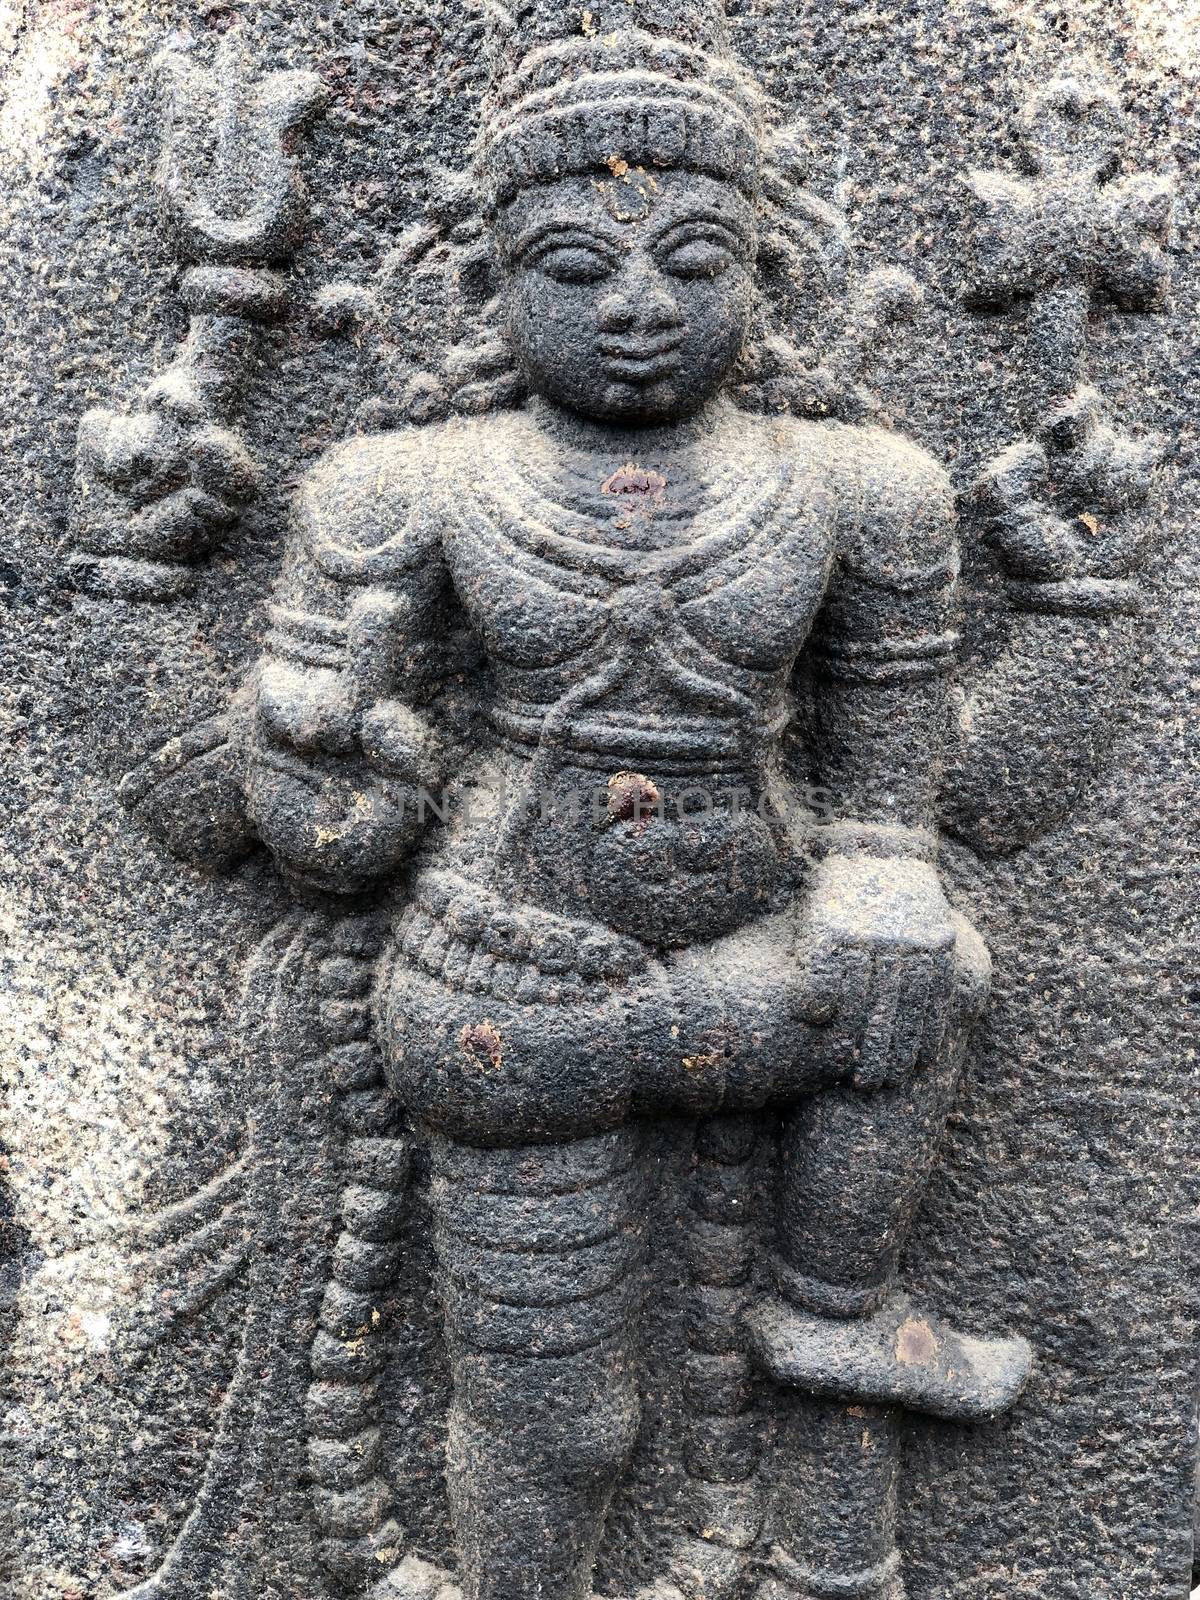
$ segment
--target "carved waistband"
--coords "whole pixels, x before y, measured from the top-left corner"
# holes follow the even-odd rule
[[[572,1000],[603,1000],[613,986],[622,984],[644,968],[647,957],[642,945],[588,920],[566,918],[536,907],[511,904],[495,891],[472,884],[450,872],[434,870],[423,873],[414,884],[412,898],[396,925],[396,950],[420,969],[470,991],[486,993],[518,1003],[543,1004]]]
[[[604,769],[635,764],[657,774],[707,774],[746,770],[748,758],[778,737],[789,721],[788,709],[782,706],[750,727],[714,719],[671,726],[639,722],[635,713],[623,719],[584,715],[572,720],[569,729],[555,738],[555,746],[582,766]],[[527,750],[538,747],[553,706],[509,701],[493,704],[488,711],[489,722],[506,743]]]

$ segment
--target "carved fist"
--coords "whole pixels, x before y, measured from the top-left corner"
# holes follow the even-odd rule
[[[971,997],[977,1008],[986,994],[986,954],[970,927],[950,910],[935,869],[926,862],[854,854],[826,856],[816,871],[804,929],[815,1015],[832,1020],[852,1043],[851,1080],[858,1089],[871,1090],[898,1083],[940,1049],[948,1027],[957,978],[956,949],[960,940],[974,944],[964,965],[981,992]]]
[[[989,463],[974,487],[974,498],[988,521],[987,536],[1009,576],[1029,582],[1052,582],[1074,577],[1118,578],[1137,574],[1157,536],[1153,523],[1143,526],[1127,515],[1145,505],[1165,450],[1161,438],[1129,435],[1112,426],[1102,397],[1093,389],[1081,387],[1043,417],[1040,442],[1024,441],[1005,448]]]
[[[362,707],[362,684],[353,673],[294,665],[270,658],[260,670],[257,688],[255,730],[248,790],[249,810],[262,840],[293,876],[329,892],[353,892],[397,866],[427,821],[424,791],[433,791],[440,771],[441,747],[434,733],[422,715],[394,700],[376,700]]]
[[[210,420],[185,385],[168,383],[169,373],[145,397],[144,408],[128,415],[93,409],[81,420],[78,444],[78,474],[82,493],[80,546],[95,556],[119,556],[156,562],[185,562],[206,552],[258,491],[258,473],[239,438]]]
[[[376,778],[361,761],[339,763],[336,769],[321,767],[258,745],[252,753],[247,780],[248,811],[260,838],[292,880],[332,894],[356,893],[397,866],[422,829],[414,795],[405,786]]]

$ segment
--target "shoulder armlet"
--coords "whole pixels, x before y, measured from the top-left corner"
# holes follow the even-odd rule
[[[316,567],[339,582],[355,584],[385,583],[436,558],[439,545],[439,519],[436,512],[439,451],[435,429],[423,429],[353,438],[329,451],[304,479],[298,499],[297,520],[300,536]]]

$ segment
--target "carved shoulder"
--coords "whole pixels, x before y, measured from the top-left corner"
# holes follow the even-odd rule
[[[294,713],[323,722],[308,701],[322,699],[326,712],[339,695],[330,695],[328,675],[349,672],[359,695],[394,678],[397,661],[404,661],[407,692],[417,694],[435,680],[440,669],[439,616],[447,579],[442,555],[437,430],[431,428],[354,438],[332,449],[309,471],[298,492],[288,553],[272,597],[258,705],[260,716],[272,694],[277,728],[295,741]]]
[[[876,428],[847,428],[838,430],[841,447],[838,453],[845,475],[845,511],[840,522],[839,552],[843,568],[872,584],[903,591],[952,583],[957,572],[958,556],[954,494],[947,472],[931,455],[901,436]]]
[[[301,486],[296,512],[297,528],[306,555],[326,577],[349,584],[390,584],[417,569],[431,569],[440,565],[440,518],[438,511],[442,451],[439,429],[425,428],[354,438],[330,450],[309,473]]]

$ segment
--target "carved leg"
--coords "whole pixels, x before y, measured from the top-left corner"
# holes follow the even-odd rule
[[[815,1098],[786,1118],[782,1135],[776,1276],[784,1304],[777,1311],[768,1368],[777,1379],[786,1381],[782,1355],[801,1329],[816,1361],[836,1375],[840,1355],[838,1322],[870,1319],[885,1307],[901,1244],[928,1178],[961,1061],[961,1039],[911,1084],[868,1095],[841,1088]],[[895,1511],[901,1422],[894,1408],[796,1398],[789,1407],[782,1442],[775,1524],[778,1595],[814,1600],[836,1595],[861,1600],[899,1600],[903,1594],[895,1541]],[[853,1374],[846,1372],[846,1399],[857,1400]]]
[[[902,1245],[927,1183],[954,1093],[983,976],[964,964],[954,1018],[942,1050],[908,1082],[868,1095],[844,1086],[816,1096],[785,1118],[781,1148],[776,1276],[781,1299],[757,1308],[749,1320],[753,1347],[764,1368],[779,1383],[796,1391],[785,1430],[773,1522],[775,1573],[761,1600],[902,1600],[904,1592],[895,1540],[895,1509],[903,1410],[954,1418],[989,1416],[1012,1405],[1028,1373],[1030,1354],[1023,1340],[972,1340],[912,1306],[892,1285]]]
[[[956,1086],[965,1046],[965,1030],[957,1029],[937,1061],[923,1068],[909,1083],[867,1094],[842,1086],[812,1097],[784,1118],[781,1138],[775,1275],[781,1293],[788,1302],[819,1315],[837,1318],[869,1315],[885,1302],[910,1224],[927,1185]]]
[[[635,1134],[623,1131],[565,1145],[488,1152],[435,1140],[433,1155],[436,1238],[454,1383],[448,1454],[448,1475],[460,1555],[460,1584],[468,1600],[585,1600],[609,1502],[637,1435],[639,1408],[633,1359],[636,1318],[640,1303],[643,1214]]]
[[[771,1553],[776,1579],[768,1580],[762,1600],[904,1600],[895,1535],[896,1494],[900,1461],[900,1414],[894,1409],[797,1400],[790,1406],[783,1438],[775,1514],[777,1538]]]

